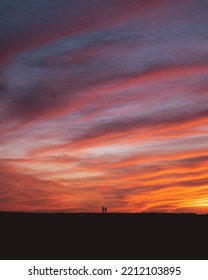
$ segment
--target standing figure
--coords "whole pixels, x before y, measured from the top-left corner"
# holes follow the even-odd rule
[[[107,213],[107,207],[105,205],[105,213]]]

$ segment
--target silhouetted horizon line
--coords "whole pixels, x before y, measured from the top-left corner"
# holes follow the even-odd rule
[[[41,212],[23,211],[0,211],[0,214],[44,214],[51,214],[70,215],[93,215],[134,215],[150,215],[154,214],[159,215],[192,215],[201,216],[208,215],[208,213],[203,213],[185,212],[179,212],[175,213],[171,212],[109,212],[104,214],[101,212]]]

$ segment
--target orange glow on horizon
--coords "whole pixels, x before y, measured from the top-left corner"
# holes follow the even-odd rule
[[[106,205],[109,212],[162,212],[181,213],[192,212],[201,214],[208,213],[208,66],[207,62],[208,6],[205,0],[180,1],[162,0],[128,1],[124,0],[106,1],[83,0],[77,1],[61,1],[45,0],[43,5],[38,1],[24,1],[24,10],[12,2],[8,4],[4,0],[0,5],[8,16],[2,17],[0,59],[0,211],[71,212],[100,212],[101,205]]]

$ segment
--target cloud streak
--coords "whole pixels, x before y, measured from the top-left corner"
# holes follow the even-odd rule
[[[207,181],[208,83],[208,60],[207,20],[208,6],[205,0],[178,1],[148,0],[125,1],[121,0],[105,1],[90,0],[68,1],[29,1],[21,0],[18,6],[12,1],[2,1],[0,5],[0,43],[0,162],[1,166],[0,181],[0,210],[20,211],[61,212],[99,211],[100,205],[107,204],[111,211],[128,212],[150,211],[207,213],[208,209],[207,204]]]

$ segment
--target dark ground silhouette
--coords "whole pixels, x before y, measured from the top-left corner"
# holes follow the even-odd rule
[[[0,212],[0,239],[1,243],[0,252],[0,259],[102,259],[198,259],[207,259],[208,255],[208,215],[182,214],[158,214],[154,213],[142,214],[109,214],[105,215],[99,214],[47,214],[25,213],[12,213]]]

